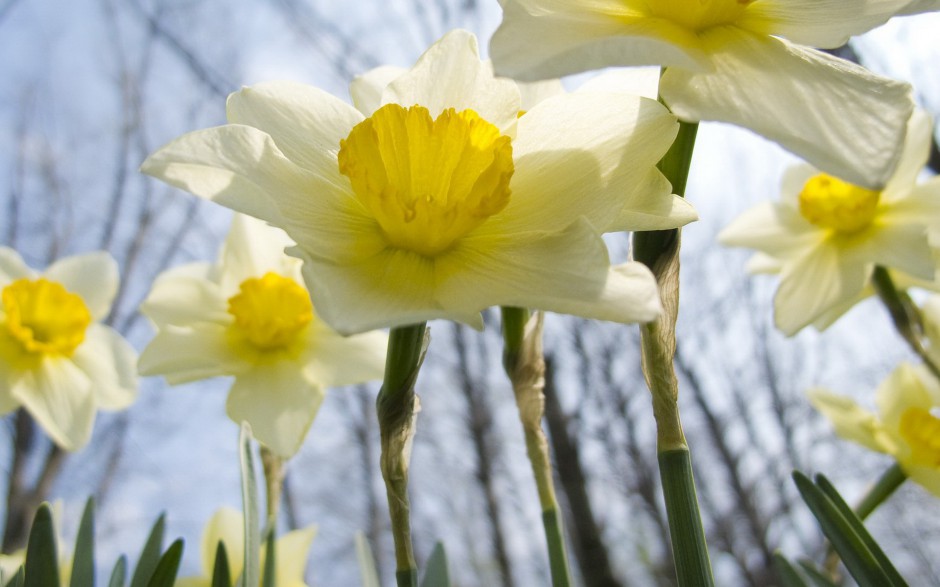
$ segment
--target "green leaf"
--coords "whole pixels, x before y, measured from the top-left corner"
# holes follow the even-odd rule
[[[95,526],[94,519],[95,512],[94,499],[89,496],[84,509],[76,539],[72,571],[70,581],[70,587],[89,587],[95,585],[94,537],[94,530]]]
[[[860,587],[884,587],[892,584],[888,576],[865,544],[839,510],[819,487],[803,474],[795,470],[793,478],[803,499],[819,523],[821,528],[841,558],[852,576],[858,582]]]
[[[381,587],[371,548],[365,536],[362,532],[358,532],[355,536],[356,553],[360,569],[362,587]]]
[[[796,568],[782,555],[777,551],[773,556],[773,565],[776,576],[780,582],[781,587],[809,587],[809,586]]]
[[[121,554],[114,567],[109,580],[108,587],[124,587],[126,581],[127,571],[127,557]]]
[[[51,509],[48,503],[41,504],[34,517],[29,536],[24,567],[24,587],[47,587],[60,585],[55,532]]]
[[[242,422],[239,438],[242,493],[244,513],[244,523],[245,539],[244,550],[245,554],[244,569],[239,583],[240,587],[256,587],[260,580],[260,531],[258,519],[258,494],[251,440],[252,438],[250,427],[247,422]]]
[[[807,576],[814,587],[837,587],[839,586],[819,570],[816,567],[813,563],[807,560],[801,560],[797,562],[806,576]]]
[[[232,587],[232,582],[227,553],[224,543],[220,540],[217,547],[214,562],[212,578],[212,587]]]
[[[450,587],[450,581],[446,553],[442,542],[437,542],[427,563],[426,571],[420,587]]]
[[[907,583],[896,569],[884,552],[868,531],[861,520],[844,500],[830,481],[819,473],[815,478],[816,484],[846,519],[854,531],[861,539],[873,555],[889,578],[893,587],[906,587]]]
[[[182,539],[176,539],[159,560],[149,581],[146,587],[173,587],[179,568],[184,544]]]
[[[24,567],[20,566],[16,573],[11,580],[8,587],[24,587],[25,579],[25,574]]]
[[[275,574],[276,570],[276,542],[273,527],[267,534],[266,541],[266,558],[263,573],[263,580],[262,587],[276,587],[275,582],[276,578]]]
[[[147,587],[148,582],[153,574],[160,559],[162,550],[162,546],[165,530],[165,514],[161,514],[152,528],[149,536],[144,546],[131,579],[130,587]]]

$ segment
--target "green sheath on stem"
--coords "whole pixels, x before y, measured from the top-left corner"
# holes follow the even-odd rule
[[[395,550],[397,587],[417,587],[417,569],[410,532],[410,505],[407,490],[411,443],[414,433],[418,401],[414,391],[414,386],[427,344],[426,322],[413,325],[394,328],[390,331],[384,381],[376,401],[376,407],[380,430],[382,452],[380,458],[380,465],[386,486]]]
[[[679,266],[680,230],[634,232],[633,243],[634,258],[647,266],[656,277],[664,312],[656,321],[641,326],[641,344],[644,375],[651,392],[654,415],[657,427],[657,445],[665,503],[668,517],[678,583],[682,587],[708,587],[714,584],[691,468],[690,454],[682,428],[678,406],[678,384],[673,364],[676,347],[675,331],[679,298]],[[680,122],[677,138],[659,164],[659,168],[671,183],[675,194],[684,196],[698,127],[697,123]]]
[[[924,346],[923,341],[923,326],[919,310],[906,293],[898,290],[888,270],[881,266],[876,266],[871,277],[873,287],[890,314],[893,323],[897,331],[936,377],[940,378],[940,370]]]
[[[553,483],[553,473],[547,439],[541,425],[544,412],[544,385],[545,365],[541,342],[542,324],[541,313],[531,317],[527,308],[503,307],[501,311],[504,342],[503,364],[512,385],[525,438],[527,452],[541,505],[553,587],[567,587],[572,584],[562,522]]]

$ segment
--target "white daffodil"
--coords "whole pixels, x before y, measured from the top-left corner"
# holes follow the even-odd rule
[[[901,364],[879,387],[876,396],[878,415],[865,410],[849,398],[833,394],[823,389],[815,389],[808,392],[811,404],[831,421],[838,435],[872,450],[893,456],[907,476],[940,497],[940,418],[936,416],[940,403],[940,389],[934,377],[925,367]]]
[[[666,105],[685,121],[715,120],[741,125],[776,142],[829,173],[870,188],[881,188],[897,162],[896,152],[913,105],[907,85],[873,75],[861,67],[808,47],[834,48],[844,44],[850,36],[870,30],[896,15],[940,9],[939,0],[782,0],[502,0],[504,20],[492,38],[491,53],[497,73],[525,80],[544,79],[608,66],[665,65],[659,91]]]
[[[202,576],[183,578],[177,581],[176,587],[210,587],[217,549],[220,542],[224,544],[229,565],[230,577],[234,579],[240,575],[244,567],[244,519],[242,513],[232,508],[224,507],[215,512],[203,531],[201,547]],[[311,545],[316,535],[316,526],[310,526],[306,528],[289,532],[275,541],[275,584],[279,587],[308,587],[303,577]],[[263,545],[260,552],[261,568],[263,569],[267,549]]]
[[[130,345],[113,329],[99,322],[109,314],[118,286],[117,263],[105,251],[62,258],[40,273],[28,267],[16,251],[0,246],[0,415],[23,406],[57,445],[67,450],[79,450],[89,441],[97,409],[116,410],[127,408],[136,398],[137,381],[135,369],[136,354]]]
[[[256,438],[282,457],[292,457],[299,449],[325,395],[324,387],[357,383],[382,378],[388,336],[376,331],[348,338],[340,336],[317,317],[301,278],[300,261],[285,254],[283,249],[293,244],[282,231],[246,216],[236,215],[217,264],[197,263],[172,269],[159,276],[140,310],[155,323],[159,332],[142,353],[138,364],[142,375],[163,375],[171,385],[218,376],[235,376],[227,402],[227,413],[235,422],[248,421]]]
[[[433,45],[414,66],[384,87],[379,109],[362,112],[315,88],[283,82],[253,86],[228,97],[229,125],[185,135],[153,154],[143,165],[143,171],[189,191],[283,227],[298,244],[290,253],[303,258],[305,279],[315,293],[317,309],[327,321],[344,334],[447,317],[482,328],[481,310],[494,305],[529,307],[627,323],[654,319],[661,308],[651,272],[636,262],[612,267],[598,227],[607,227],[624,207],[623,201],[662,156],[678,132],[675,118],[653,100],[598,93],[573,93],[543,101],[519,119],[520,95],[514,82],[493,77],[490,66],[479,59],[476,38],[464,31],[454,31]]]
[[[918,185],[917,178],[928,158],[932,126],[927,115],[918,110],[912,117],[898,168],[883,191],[874,191],[853,185],[804,165],[792,168],[784,175],[781,201],[763,203],[741,215],[718,236],[724,245],[753,248],[764,254],[749,268],[753,271],[779,272],[782,279],[775,298],[776,325],[788,336],[826,316],[820,323],[826,325],[836,318],[829,312],[838,307],[840,313],[848,310],[852,301],[861,298],[875,265],[901,271],[916,279],[933,280],[935,269],[934,255],[927,230],[940,222],[940,179],[935,178]]]

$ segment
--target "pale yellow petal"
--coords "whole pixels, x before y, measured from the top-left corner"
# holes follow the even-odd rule
[[[29,412],[54,442],[67,451],[80,450],[89,440],[95,418],[95,399],[92,388],[93,381],[68,358],[51,357],[42,359],[35,368],[25,372],[12,386],[12,394]]]
[[[21,278],[34,278],[35,272],[27,266],[18,252],[11,248],[0,246],[0,288],[11,282]]]
[[[876,416],[872,413],[862,408],[854,401],[847,397],[833,394],[825,390],[817,388],[807,391],[809,400],[816,409],[829,419],[839,436],[877,452],[886,452],[886,449],[879,440],[881,425]]]
[[[201,323],[189,328],[168,327],[159,331],[142,352],[138,361],[138,369],[141,375],[152,376],[163,376],[172,385],[220,376],[235,375],[247,367],[243,360],[234,353],[228,342],[226,327],[217,324]]]
[[[100,324],[91,324],[87,331],[85,339],[73,355],[72,360],[88,377],[93,383],[94,399],[98,407],[107,410],[118,410],[126,408],[136,400],[138,383],[137,376],[137,353],[129,343],[116,331],[110,327]]]
[[[201,553],[203,572],[207,577],[211,577],[218,545],[221,541],[225,546],[230,571],[233,577],[238,576],[244,568],[244,520],[242,512],[230,507],[222,507],[216,510],[208,522],[203,532],[201,546]]]
[[[349,90],[353,103],[358,110],[366,116],[372,115],[382,104],[382,95],[389,83],[407,71],[402,67],[384,65],[377,67],[363,74],[356,76],[350,84]]]
[[[101,320],[107,316],[119,286],[118,267],[113,257],[108,252],[101,251],[61,258],[48,267],[42,276],[64,286],[67,290],[80,296],[95,320]]]
[[[140,307],[141,312],[161,328],[171,325],[176,326],[187,326],[200,322],[212,322],[225,325],[231,322],[231,318],[227,311],[227,302],[218,283],[213,278],[214,269],[208,263],[195,263],[172,268],[159,275],[147,297]]]
[[[306,368],[311,378],[326,387],[356,384],[383,378],[388,338],[387,333],[374,331],[346,337],[339,334],[320,322],[310,333]]]

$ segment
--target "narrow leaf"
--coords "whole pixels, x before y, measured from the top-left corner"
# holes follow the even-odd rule
[[[355,536],[356,553],[360,569],[362,587],[380,587],[379,577],[375,566],[374,557],[368,541],[362,532],[358,532]]]
[[[427,563],[426,571],[420,587],[450,587],[450,581],[446,553],[442,542],[437,542]]]
[[[892,583],[875,558],[829,498],[806,476],[796,471],[792,476],[803,499],[819,523],[822,530],[842,559],[853,578],[858,582],[860,587],[884,587]]]
[[[114,567],[109,580],[108,587],[124,587],[126,581],[127,571],[127,557],[121,554]]]
[[[48,503],[43,503],[36,512],[29,535],[24,568],[24,587],[47,587],[59,585],[58,558],[57,554],[55,532],[51,509]]]
[[[146,587],[173,587],[178,572],[183,550],[183,539],[176,539],[159,560],[149,581]]]
[[[24,587],[25,581],[25,574],[24,567],[20,566],[18,570],[11,580],[8,587]]]
[[[815,480],[817,485],[845,518],[854,531],[861,539],[871,552],[891,581],[890,585],[897,587],[906,587],[907,584],[890,560],[869,532],[862,521],[844,500],[831,482],[824,475],[816,475]]]
[[[70,581],[70,587],[89,587],[95,585],[94,538],[94,520],[95,510],[94,499],[89,496],[84,509],[76,539],[72,571]]]
[[[779,553],[774,553],[773,558],[773,565],[777,579],[780,581],[781,587],[810,587],[793,565],[783,556]]]
[[[131,580],[130,587],[146,587],[160,559],[165,530],[165,514],[161,514],[153,526],[139,558]]]
[[[212,578],[212,587],[232,587],[232,582],[227,553],[224,543],[220,540],[217,547],[214,562]]]
[[[240,587],[256,587],[260,580],[260,531],[258,517],[258,494],[251,441],[252,437],[250,427],[247,422],[242,422],[239,436],[241,477],[244,518],[245,543],[244,547],[245,557],[244,568],[240,581]]]

